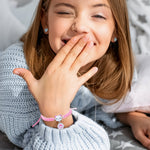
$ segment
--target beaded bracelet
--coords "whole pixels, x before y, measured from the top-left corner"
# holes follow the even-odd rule
[[[51,121],[55,121],[59,122],[57,126],[58,129],[63,129],[64,128],[64,124],[60,122],[63,120],[61,119],[64,119],[68,117],[72,114],[72,109],[70,109],[68,113],[64,115],[58,115],[54,117],[56,118],[48,118],[42,115],[41,115],[39,119],[32,127],[33,127],[38,124],[41,119],[45,121],[49,121],[47,122]],[[75,109],[77,108],[72,108]]]

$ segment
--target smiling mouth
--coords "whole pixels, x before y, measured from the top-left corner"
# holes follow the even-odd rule
[[[68,39],[65,39],[61,41],[65,44],[67,44],[67,42],[71,39],[66,40]],[[94,41],[94,46],[96,46],[96,43]]]
[[[62,40],[62,41],[65,45],[69,40]]]

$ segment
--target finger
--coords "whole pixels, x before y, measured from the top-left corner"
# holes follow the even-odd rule
[[[150,130],[148,130],[148,132],[147,136],[149,141],[150,141],[150,134]],[[148,147],[147,145],[148,150],[150,150],[150,142],[149,142]]]
[[[97,67],[94,67],[92,68],[86,73],[80,77],[79,76],[80,84],[81,85],[82,85],[87,81],[95,74],[97,74],[95,73],[99,70],[98,69]]]
[[[32,90],[33,92],[35,87],[37,87],[35,85],[37,80],[33,77],[32,73],[28,70],[23,68],[17,68],[13,70],[13,73],[20,76],[21,77],[25,80],[27,84],[29,89],[31,92],[32,94]]]
[[[70,39],[64,47],[62,47],[54,58],[53,60],[48,67],[48,69],[51,68],[58,68],[59,65],[62,64],[62,63],[67,55],[68,55],[69,51],[73,48],[78,41],[83,35],[80,35],[76,36]]]
[[[150,132],[149,130],[147,135],[150,140]]]
[[[63,65],[68,67],[69,69],[71,65],[72,66],[73,63],[76,59],[78,55],[79,55],[86,45],[89,39],[89,38],[87,35],[85,36],[79,40],[76,44],[68,54],[63,63]]]
[[[91,41],[89,41],[85,48],[84,48],[82,53],[81,51],[81,53],[76,59],[74,62],[74,63],[71,68],[73,69],[71,70],[73,70],[77,73],[81,67],[85,65],[89,62],[90,62],[88,58],[90,56],[88,54],[90,53],[88,53],[90,49],[91,51],[91,49],[94,45],[95,44]]]
[[[142,143],[145,147],[150,149],[150,139],[143,133],[145,132],[140,131],[136,134],[138,135],[135,135],[136,139]]]

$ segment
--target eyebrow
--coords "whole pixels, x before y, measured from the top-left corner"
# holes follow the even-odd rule
[[[110,8],[108,5],[104,4],[96,4],[91,7],[103,7]]]
[[[59,3],[54,6],[55,7],[64,6],[69,7],[74,9],[75,7],[73,5],[66,3]],[[92,5],[92,7],[105,7],[110,8],[108,5],[104,4],[94,4],[96,5]]]
[[[64,6],[72,8],[76,8],[72,5],[67,3],[59,3],[54,6],[55,7]]]

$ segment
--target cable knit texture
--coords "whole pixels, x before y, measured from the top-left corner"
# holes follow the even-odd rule
[[[0,53],[0,130],[6,134],[10,141],[18,146],[23,148],[26,150],[33,150],[31,149],[38,150],[109,150],[110,146],[108,136],[105,130],[99,125],[92,120],[87,117],[82,115],[74,110],[73,114],[77,120],[75,124],[66,129],[60,130],[46,126],[42,121],[37,125],[34,128],[30,127],[39,119],[40,115],[38,106],[36,102],[29,91],[25,81],[20,77],[12,73],[13,69],[18,68],[24,68],[28,69],[24,56],[23,49],[22,50],[23,43],[20,42],[11,46],[4,51]],[[79,104],[78,92],[73,102],[74,106]],[[84,110],[84,105],[79,109]]]

